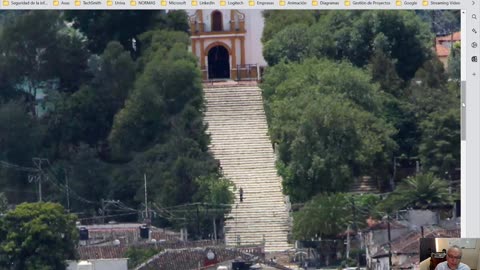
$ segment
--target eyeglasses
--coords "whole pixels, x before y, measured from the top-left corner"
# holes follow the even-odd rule
[[[456,259],[459,260],[463,257],[461,256],[453,256],[449,254],[447,254],[448,257],[452,259]]]

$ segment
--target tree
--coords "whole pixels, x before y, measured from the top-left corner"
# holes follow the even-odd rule
[[[432,135],[423,134],[425,130],[425,126],[421,127],[427,121],[431,121],[432,115],[445,114],[447,111],[459,108],[459,96],[460,92],[458,82],[448,82],[448,77],[441,62],[437,58],[433,58],[425,62],[412,79],[404,90],[403,95],[391,102],[392,121],[399,130],[398,136],[396,139],[400,146],[401,151],[397,155],[405,155],[412,157],[419,155],[419,147],[421,143],[425,144],[428,136]],[[435,144],[433,141],[428,148],[432,150],[431,146]],[[422,155],[425,157],[425,148]],[[424,159],[423,162],[430,162]],[[438,150],[442,152],[446,150]],[[454,126],[450,126],[449,129]]]
[[[281,40],[286,40],[287,33],[283,31],[287,26],[295,24],[303,24],[307,33],[295,44],[295,48],[300,48],[302,59],[313,58],[327,58],[337,60],[348,60],[358,67],[365,67],[376,51],[379,50],[378,41],[382,40],[381,49],[395,64],[395,69],[399,77],[404,80],[409,80],[423,63],[431,57],[431,49],[433,36],[428,25],[424,22],[412,11],[395,12],[391,11],[326,11],[318,13],[318,20],[314,19],[313,13],[305,13],[305,18],[301,19],[297,16],[287,17],[286,23],[278,23],[279,26],[268,26],[275,24],[280,16],[272,16],[276,13],[266,13],[265,29],[273,28],[277,31],[264,32],[262,40],[265,46],[264,53],[271,59],[282,59],[289,50],[290,43],[283,43],[276,42],[272,45],[266,46],[272,41],[276,35],[280,35]],[[308,47],[308,53],[302,52]]]
[[[15,210],[10,211],[0,219],[0,264],[3,269],[22,270],[45,270],[49,269],[60,270],[66,269],[66,259],[75,259],[76,255],[76,250],[75,246],[78,239],[78,233],[75,225],[76,217],[71,214],[66,214],[64,208],[58,204],[52,203],[24,203],[17,206]]]
[[[422,67],[416,72],[415,77],[411,80],[410,85],[407,90],[407,100],[413,107],[414,112],[419,122],[424,121],[430,113],[447,110],[451,108],[457,108],[459,105],[459,87],[451,87],[448,83],[448,76],[445,72],[443,65],[436,57],[430,60],[425,62]]]
[[[397,98],[401,97],[405,95],[403,87],[404,82],[398,75],[395,68],[395,64],[391,57],[386,54],[382,49],[377,49],[374,53],[371,59],[370,59],[368,67],[372,75],[372,79],[376,82],[380,84],[380,89],[385,92]],[[378,43],[381,43],[380,38],[378,38]],[[380,47],[383,45],[377,45]]]
[[[5,65],[8,69],[0,69],[3,73],[0,77],[9,76],[14,79],[9,81],[9,85],[19,92],[24,94],[30,105],[30,112],[35,115],[35,102],[39,91],[58,90],[70,92],[76,91],[83,79],[88,76],[86,72],[88,53],[83,45],[82,37],[75,32],[68,29],[61,19],[58,12],[50,11],[29,11],[13,17],[5,23],[0,34],[0,54]]]
[[[146,172],[149,185],[150,198],[163,207],[194,203],[209,203],[216,204],[228,199],[228,193],[222,193],[226,187],[218,172],[218,164],[208,151],[209,137],[205,132],[206,126],[203,120],[204,104],[199,72],[196,65],[196,59],[187,51],[188,37],[185,33],[160,30],[145,33],[140,38],[145,46],[143,55],[138,59],[142,70],[123,108],[116,114],[109,139],[116,161],[125,164],[123,169],[114,169],[114,175],[119,175],[111,183],[112,197],[122,196],[132,198],[137,204],[143,200],[143,188],[136,187],[131,183],[139,180]],[[170,225],[183,226],[178,220],[170,220]],[[209,179],[217,183],[206,182],[199,179]]]
[[[234,196],[231,190],[234,190],[234,186],[231,181],[218,175],[211,175],[207,176],[203,176],[196,179],[196,182],[199,187],[194,197],[194,200],[207,203],[213,205],[222,205],[233,204],[234,200]]]
[[[203,101],[201,95],[200,75],[196,67],[196,60],[186,49],[186,44],[178,43],[171,49],[164,48],[154,52],[150,61],[136,83],[135,88],[127,100],[124,107],[115,117],[112,130],[109,139],[112,146],[129,151],[134,150],[143,150],[153,143],[165,141],[167,135],[166,131],[177,126],[181,129],[182,125],[186,125],[192,127],[199,122],[186,123],[177,123],[169,121],[170,117],[184,112],[194,118],[200,115],[191,114],[193,108],[201,108]],[[182,117],[174,118],[182,122]],[[192,134],[197,134],[201,129]]]
[[[133,87],[135,80],[135,65],[128,52],[117,42],[111,42],[107,46],[103,54],[98,57],[92,57],[91,62],[95,62],[91,68],[91,72],[95,74],[92,80],[82,86],[80,90],[69,96],[60,96],[56,99],[52,98],[55,109],[51,111],[45,116],[48,120],[49,128],[49,141],[59,148],[59,144],[70,145],[77,145],[80,143],[86,143],[93,147],[98,147],[98,151],[105,156],[106,141],[112,127],[114,116],[124,105],[124,103]]]
[[[0,215],[6,214],[4,213],[7,211],[8,207],[8,202],[7,198],[3,192],[0,192]]]
[[[88,47],[93,53],[98,54],[102,53],[108,43],[112,41],[118,41],[128,50],[132,50],[131,40],[141,34],[155,28],[188,32],[188,18],[185,11],[172,11],[167,13],[164,11],[150,11],[146,10],[138,11],[132,10],[118,11],[84,11],[65,11],[65,18],[69,21],[73,21],[73,26],[78,29],[88,37]]]
[[[125,252],[124,256],[128,258],[128,267],[129,269],[133,269],[149,259],[153,256],[162,251],[161,249],[157,249],[152,247],[148,248],[134,247],[129,247],[127,251]]]
[[[302,207],[294,216],[293,233],[295,239],[310,239],[315,237],[330,238],[336,238],[337,235],[346,231],[348,225],[350,225],[352,230],[363,229],[366,225],[366,220],[372,216],[378,216],[373,207],[379,202],[378,196],[369,194],[367,195],[350,195],[342,193],[323,193],[315,196]]]
[[[460,30],[460,10],[416,10],[415,12],[426,22],[430,25],[431,31],[437,35],[447,35],[455,32]]]
[[[85,144],[81,144],[73,149],[76,149],[70,153],[70,158],[68,164],[71,171],[69,179],[71,189],[81,197],[98,204],[93,205],[89,204],[85,205],[84,201],[78,201],[78,196],[72,196],[73,199],[77,199],[71,204],[73,209],[80,211],[82,209],[89,209],[93,211],[97,210],[97,207],[102,199],[107,199],[108,197],[109,189],[108,191],[109,183],[112,181],[110,173],[111,167],[106,163],[101,160],[98,156],[96,149],[92,148]],[[91,188],[95,185],[95,189]]]
[[[400,78],[407,80],[414,76],[415,72],[431,54],[431,44],[433,36],[429,28],[414,12],[408,11],[395,12],[391,11],[352,11],[347,14],[343,11],[328,11],[324,16],[320,16],[319,22],[310,28],[312,54],[318,57],[325,56],[340,60],[346,58],[350,60],[354,65],[363,67],[368,64],[368,60],[372,57],[379,36],[383,37],[384,41],[382,50],[396,62],[395,68]],[[324,29],[332,29],[325,32]]]
[[[307,27],[315,23],[316,19],[314,11],[299,10],[266,10],[262,12],[265,19],[265,23],[262,35],[262,42],[265,44],[273,38],[275,34],[279,32],[286,27],[290,25],[297,24],[301,24]]]
[[[434,173],[437,176],[444,179],[452,180],[451,177],[455,170],[460,168],[460,112],[457,108],[439,112],[431,113],[426,120],[421,123],[420,128],[422,132],[422,139],[419,148],[420,159],[424,170]]]
[[[460,53],[460,43],[456,42],[458,43],[453,44],[448,59],[448,73],[450,78],[456,81],[460,81],[460,58],[461,60]]]
[[[31,184],[28,183],[28,173],[18,169],[14,166],[31,167],[33,158],[41,151],[41,144],[44,134],[43,129],[27,111],[25,103],[20,101],[11,101],[4,104],[0,103],[0,160],[13,165],[10,167],[0,166],[0,187],[10,189],[6,194],[8,199],[15,204],[29,199],[33,199],[28,192],[31,191]]]
[[[446,180],[439,179],[433,173],[425,173],[404,179],[396,189],[379,206],[379,210],[390,212],[397,210],[409,208],[418,209],[433,209],[437,207],[451,207],[453,200],[453,196],[449,194],[448,183]]]
[[[283,185],[286,193],[290,195],[293,201],[306,201],[319,192],[336,192],[346,190],[354,177],[362,175],[380,176],[372,165],[389,164],[389,157],[397,145],[391,138],[395,132],[390,125],[381,118],[380,94],[377,87],[371,83],[368,74],[346,63],[337,64],[326,60],[308,60],[301,64],[280,64],[267,70],[262,87],[266,102],[266,110],[269,122],[269,130],[272,140],[278,143],[278,169],[284,180]],[[343,80],[346,76],[350,80]]]
[[[346,229],[350,219],[351,219],[351,213],[347,207],[348,202],[344,194],[340,193],[335,194],[319,194],[310,201],[306,203],[304,207],[294,215],[293,235],[295,239],[310,239],[315,236],[326,237],[333,237]]]
[[[264,54],[265,59],[270,66],[277,64],[282,61],[286,61],[297,62],[303,60],[306,56],[308,52],[307,50],[309,45],[307,35],[307,26],[302,24],[294,24],[287,26],[278,33],[274,35],[272,39],[265,43],[264,50]]]

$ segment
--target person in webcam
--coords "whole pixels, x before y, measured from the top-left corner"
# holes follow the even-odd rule
[[[446,261],[440,263],[436,266],[435,270],[470,270],[469,266],[461,262],[462,256],[462,251],[458,246],[454,245],[454,246],[449,247],[446,254]]]

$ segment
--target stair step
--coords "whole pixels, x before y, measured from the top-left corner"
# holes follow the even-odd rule
[[[291,222],[281,183],[282,179],[278,175],[275,165],[276,159],[268,133],[268,128],[264,111],[261,90],[255,86],[227,87],[204,88],[206,104],[205,121],[208,126],[207,132],[211,138],[209,150],[220,163],[224,174],[228,178],[236,185],[235,196],[235,202],[232,206],[232,210],[225,225],[227,245],[237,245],[237,237],[241,238],[241,244],[250,243],[258,244],[265,240],[265,251],[281,251],[292,247],[286,242]],[[238,187],[243,189],[243,202],[239,202]]]

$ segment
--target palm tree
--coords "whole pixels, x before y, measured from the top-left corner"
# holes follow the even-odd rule
[[[384,201],[383,207],[388,210],[409,208],[418,209],[430,209],[440,207],[451,206],[453,202],[453,196],[450,194],[447,181],[442,179],[437,178],[434,174],[430,173],[420,174],[413,177],[409,177],[403,180],[393,193]]]

